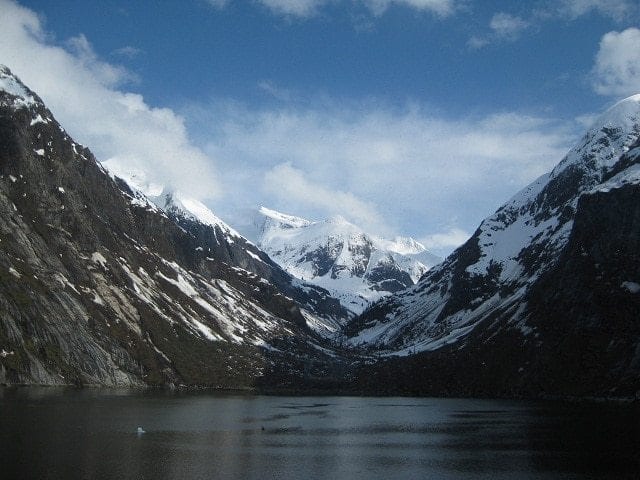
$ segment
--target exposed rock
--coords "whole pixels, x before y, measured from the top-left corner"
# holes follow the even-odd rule
[[[252,388],[259,377],[268,375],[274,364],[295,355],[298,362],[327,357],[327,338],[346,312],[320,288],[302,285],[269,260],[267,256],[241,238],[230,238],[221,226],[206,225],[175,212],[165,213],[149,200],[106,172],[87,149],[71,140],[39,98],[3,67],[0,71],[0,291],[0,348],[13,354],[0,357],[1,383],[136,385],[201,385],[232,388]],[[292,369],[291,375],[303,375]]]

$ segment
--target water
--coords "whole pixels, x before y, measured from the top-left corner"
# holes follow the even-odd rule
[[[456,479],[602,479],[640,478],[640,409],[636,406],[597,405],[456,399],[322,397],[274,397],[117,391],[22,388],[0,390],[0,479],[56,478],[217,479],[398,479],[413,478]],[[146,433],[136,433],[140,425]]]

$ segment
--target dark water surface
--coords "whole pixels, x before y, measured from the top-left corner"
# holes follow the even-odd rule
[[[423,479],[600,479],[640,478],[640,407],[631,405],[594,405],[535,402],[452,399],[325,397],[275,397],[90,390],[67,390],[32,388],[0,389],[0,479],[58,478],[215,479]],[[142,426],[147,433],[136,434],[137,426]]]

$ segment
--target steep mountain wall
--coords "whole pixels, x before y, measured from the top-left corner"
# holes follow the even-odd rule
[[[367,385],[386,384],[399,391],[427,394],[516,395],[634,396],[640,389],[640,134],[640,96],[632,97],[614,106],[552,172],[526,188],[482,223],[472,237],[441,264],[426,274],[416,286],[376,304],[346,327],[351,343],[369,351],[413,356],[381,363],[362,379]]]
[[[228,238],[220,228],[171,217],[119,180],[111,177],[96,161],[90,151],[72,140],[38,98],[4,67],[0,71],[0,289],[0,383],[143,385],[183,384],[250,388],[276,364],[325,357],[326,339],[317,333],[330,328],[344,311],[320,290],[299,288],[290,277],[254,247]]]

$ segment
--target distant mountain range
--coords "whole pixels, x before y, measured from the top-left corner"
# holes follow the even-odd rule
[[[553,171],[536,180],[481,223],[471,238],[441,263],[413,239],[382,240],[337,217],[316,223],[263,208],[255,213],[255,244],[245,239],[196,199],[166,186],[148,187],[142,173],[108,172],[87,149],[70,138],[39,98],[5,67],[0,67],[0,384],[143,386],[148,385],[249,389],[254,391],[497,396],[640,397],[640,95],[621,101],[604,114]]]
[[[314,222],[261,207],[255,212],[253,222],[255,230],[253,235],[257,240],[257,245],[285,270],[295,277],[326,289],[334,297],[339,299],[344,307],[358,314],[374,301],[415,284],[419,278],[441,259],[427,251],[424,246],[411,238],[398,237],[391,241],[369,234],[339,216],[322,221]]]

